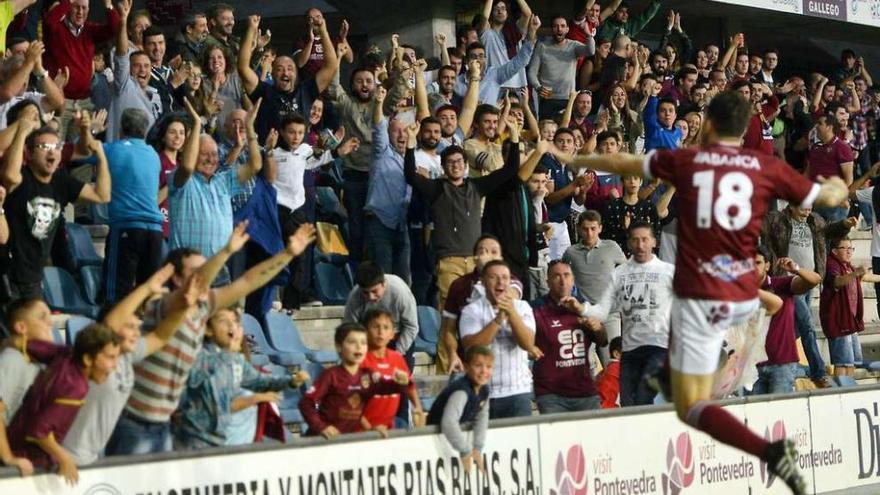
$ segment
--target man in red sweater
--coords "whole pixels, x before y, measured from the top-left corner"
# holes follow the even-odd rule
[[[112,0],[104,0],[107,20],[105,24],[88,22],[89,12],[89,0],[60,0],[45,13],[43,21],[43,33],[46,49],[43,60],[50,77],[54,77],[58,71],[66,67],[69,71],[69,80],[64,90],[67,100],[61,118],[60,135],[64,138],[72,117],[74,107],[91,110],[90,92],[93,69],[92,61],[95,53],[95,47],[113,38],[120,26],[118,14],[113,8]]]

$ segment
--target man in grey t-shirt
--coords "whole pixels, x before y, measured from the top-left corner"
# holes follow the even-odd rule
[[[577,226],[582,242],[568,247],[561,258],[571,266],[575,279],[575,285],[582,296],[591,304],[597,304],[602,296],[615,267],[625,262],[626,258],[621,248],[615,241],[599,238],[602,228],[602,217],[596,210],[586,210],[578,216]],[[613,313],[605,323],[606,331],[609,340],[621,335],[621,323],[619,313]],[[606,345],[597,350],[603,365],[611,359]]]
[[[580,57],[591,56],[595,51],[595,43],[592,37],[588,37],[588,43],[584,44],[567,38],[569,28],[567,19],[563,16],[558,15],[552,19],[552,30],[553,36],[536,45],[528,71],[528,82],[537,90],[539,97],[539,103],[538,110],[540,119],[552,119],[565,109],[570,93],[575,90],[577,61]]]

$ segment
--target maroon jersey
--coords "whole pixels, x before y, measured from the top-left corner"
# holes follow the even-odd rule
[[[597,390],[592,378],[587,357],[591,340],[592,332],[583,328],[578,321],[578,315],[573,314],[562,307],[547,295],[532,302],[536,326],[535,345],[544,353],[544,357],[537,360],[533,367],[534,391],[537,396],[551,394],[572,398],[581,398],[597,395]]]
[[[783,161],[757,151],[716,144],[707,147],[673,150],[657,150],[648,154],[645,160],[644,173],[648,179],[659,178],[676,186],[678,217],[678,248],[673,288],[677,296],[690,298],[718,300],[735,302],[753,299],[757,296],[758,280],[754,259],[762,221],[770,200],[778,196],[794,205],[811,206],[818,194],[819,186],[807,180]]]
[[[360,421],[367,399],[374,395],[404,393],[407,387],[382,378],[381,374],[366,368],[362,368],[354,374],[349,373],[342,365],[337,365],[322,372],[299,402],[299,408],[309,427],[308,435],[316,435],[332,424],[343,434],[360,430]]]

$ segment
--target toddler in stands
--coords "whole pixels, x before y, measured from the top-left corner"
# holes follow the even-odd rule
[[[364,367],[379,373],[382,379],[391,380],[398,371],[405,373],[411,379],[405,393],[407,397],[413,404],[414,408],[412,414],[414,427],[420,427],[425,425],[425,415],[415,385],[412,381],[411,372],[403,356],[398,352],[388,348],[389,342],[394,339],[396,332],[392,314],[378,307],[367,311],[362,320],[367,333],[368,352],[363,363]],[[387,438],[387,429],[394,428],[395,416],[399,409],[401,397],[398,393],[383,395],[375,395],[368,400],[360,421],[362,431],[375,430]]]
[[[341,364],[327,369],[318,377],[300,401],[299,408],[309,427],[307,434],[311,436],[319,434],[329,439],[343,433],[357,432],[360,428],[365,402],[374,395],[387,394],[397,394],[405,392],[410,382],[408,373],[397,369],[392,375],[392,379],[384,379],[382,375],[363,366],[367,351],[367,332],[361,324],[348,322],[340,325],[336,328],[334,338],[336,349],[341,359]]]
[[[609,353],[611,358],[603,371],[598,376],[596,380],[597,389],[601,400],[601,408],[616,408],[620,406],[619,400],[620,388],[620,359],[622,355],[622,341],[620,337],[616,337],[609,342]]]
[[[439,425],[443,434],[454,449],[459,452],[465,472],[470,472],[472,463],[476,463],[479,470],[486,472],[482,454],[489,422],[489,385],[494,365],[494,356],[490,347],[480,346],[469,347],[466,353],[466,375],[452,381],[435,400],[428,417],[428,425]],[[469,445],[467,437],[461,428],[461,423],[473,422],[473,442]]]

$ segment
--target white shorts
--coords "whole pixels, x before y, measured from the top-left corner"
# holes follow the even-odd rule
[[[682,373],[701,375],[711,374],[716,371],[726,333],[729,327],[740,324],[748,320],[760,306],[759,298],[736,302],[682,298],[674,296],[671,311],[671,334],[669,344],[669,360],[671,368]]]

